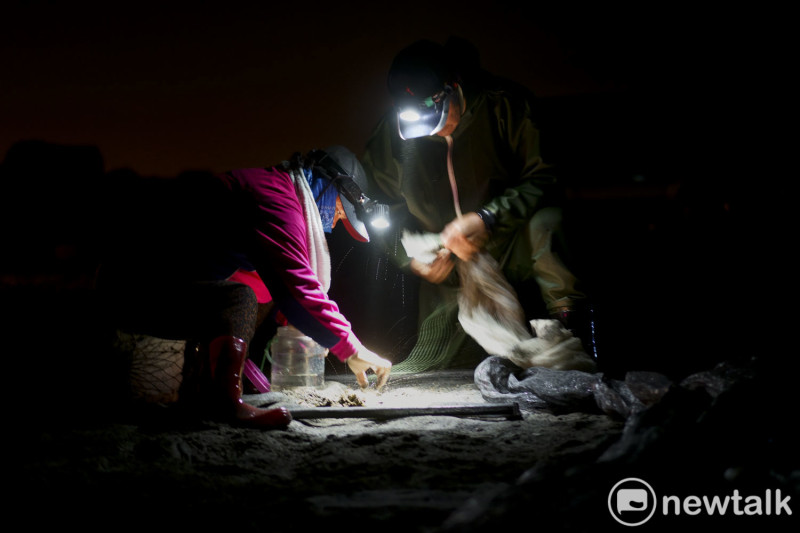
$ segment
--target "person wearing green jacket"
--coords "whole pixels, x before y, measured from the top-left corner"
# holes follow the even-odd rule
[[[463,42],[452,38],[445,46],[423,39],[396,54],[387,79],[394,106],[378,123],[361,159],[369,180],[371,195],[391,205],[394,230],[439,233],[444,247],[430,264],[406,256],[401,246],[390,246],[397,266],[420,277],[418,341],[405,361],[395,367],[397,372],[473,366],[487,354],[459,327],[457,302],[458,280],[454,268],[455,261],[469,261],[480,249],[489,252],[499,263],[516,292],[530,319],[546,313],[572,328],[587,299],[558,251],[561,220],[560,189],[553,168],[544,161],[540,150],[540,133],[534,120],[535,102],[530,92],[520,85],[492,76],[479,68],[475,52],[464,54]]]

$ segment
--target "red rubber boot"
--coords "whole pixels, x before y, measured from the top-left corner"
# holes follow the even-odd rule
[[[211,341],[208,346],[209,368],[213,385],[214,403],[213,409],[233,424],[241,426],[266,429],[287,427],[292,419],[291,415],[285,407],[269,409],[260,409],[245,403],[242,399],[242,375],[247,353],[246,342],[239,338],[231,336],[220,336]]]

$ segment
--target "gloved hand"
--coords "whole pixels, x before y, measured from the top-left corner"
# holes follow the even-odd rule
[[[392,363],[386,359],[382,358],[362,345],[358,347],[358,351],[347,359],[346,362],[351,371],[354,373],[359,384],[362,388],[368,386],[368,380],[366,375],[367,369],[374,371],[378,379],[377,388],[383,387],[387,381],[391,371]]]
[[[468,261],[472,259],[488,241],[489,233],[484,222],[477,213],[471,212],[453,220],[447,224],[441,233],[442,242],[445,248],[451,251],[463,261]]]

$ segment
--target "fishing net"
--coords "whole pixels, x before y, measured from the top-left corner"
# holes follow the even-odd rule
[[[504,276],[496,260],[489,253],[481,252],[472,261],[458,261],[456,265],[461,285],[458,294],[458,321],[465,332],[477,342],[488,354],[507,358],[521,368],[539,366],[561,370],[578,370],[591,372],[596,369],[595,361],[583,351],[582,342],[556,320],[539,319],[530,322],[531,330],[526,326],[524,312],[514,290]],[[405,232],[402,242],[410,258],[415,257],[424,262],[430,262],[441,245],[438,235]]]
[[[180,387],[183,378],[182,374],[187,341],[164,339],[141,334],[133,334],[116,331],[115,350],[127,359],[129,364],[128,383],[131,395],[133,399],[149,403],[173,403],[177,401]]]

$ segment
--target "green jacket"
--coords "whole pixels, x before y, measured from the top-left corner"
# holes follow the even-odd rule
[[[525,89],[509,84],[505,88],[483,90],[474,94],[465,93],[467,108],[453,135],[453,164],[461,210],[465,214],[483,207],[496,215],[496,224],[487,248],[498,260],[508,247],[515,232],[532,217],[534,211],[549,204],[555,192],[556,179],[551,167],[543,162],[539,149],[540,135],[532,116],[534,100]],[[362,162],[369,179],[370,195],[392,205],[393,226],[398,232],[405,228],[414,231],[440,232],[456,215],[447,168],[447,143],[445,138],[436,135],[402,141],[397,131],[395,114],[391,110],[382,119],[367,144]],[[391,243],[398,263],[403,268],[409,262],[401,247]]]

